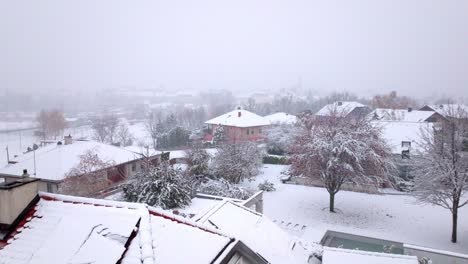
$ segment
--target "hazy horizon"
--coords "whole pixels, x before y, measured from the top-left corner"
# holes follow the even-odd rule
[[[448,96],[467,97],[468,83],[468,1],[403,0],[309,1],[302,0],[280,1],[224,1],[204,0],[195,2],[187,1],[141,1],[137,2],[113,1],[68,1],[47,0],[43,1],[3,1],[0,10],[0,30],[3,40],[0,44],[0,89],[11,91],[57,91],[117,89],[123,87],[177,91],[200,91],[210,89],[227,89],[235,92],[270,91],[299,86],[322,93],[337,91],[347,91],[363,95],[371,95],[395,90],[401,94],[415,96]]]

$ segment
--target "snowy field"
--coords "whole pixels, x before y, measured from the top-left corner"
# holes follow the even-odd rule
[[[343,191],[339,192],[336,196],[336,207],[339,212],[334,214],[328,212],[328,194],[325,189],[321,188],[287,184],[282,184],[279,179],[281,171],[285,169],[285,165],[264,165],[263,174],[258,176],[255,181],[243,183],[257,188],[257,184],[267,179],[275,184],[276,191],[264,193],[264,212],[267,216],[281,225],[281,221],[307,227],[299,233],[291,230],[292,233],[310,241],[320,241],[326,230],[334,230],[406,243],[462,253],[468,253],[468,207],[461,208],[459,215],[459,242],[455,244],[450,242],[451,226],[451,213],[445,209],[428,205],[418,204],[413,197],[406,195],[375,195]]]

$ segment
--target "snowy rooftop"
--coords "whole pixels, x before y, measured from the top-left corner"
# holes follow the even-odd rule
[[[141,157],[135,153],[118,147],[94,141],[73,141],[73,143],[68,145],[63,145],[51,144],[41,147],[34,152],[32,151],[20,156],[16,159],[17,163],[8,165],[0,169],[0,173],[15,175],[22,175],[23,169],[27,169],[30,174],[36,173],[35,177],[43,179],[56,180],[62,180],[72,168],[79,164],[81,155],[85,154],[86,151],[91,150],[95,152],[103,161],[113,161],[118,165]],[[34,167],[34,159],[36,164]]]
[[[468,114],[468,106],[461,104],[441,104],[437,105],[427,105],[424,107],[428,107],[440,114],[447,117],[456,117],[461,114],[466,117]]]
[[[233,239],[217,231],[141,204],[128,203],[67,196],[44,193],[40,193],[41,198],[35,208],[26,219],[25,223],[17,229],[17,233],[7,241],[7,245],[0,249],[0,263],[26,263],[30,264],[39,263],[93,263],[97,264],[117,263],[121,259],[123,264],[128,263],[204,263],[214,263],[218,256],[228,245],[232,243]]]
[[[296,240],[269,219],[263,215],[230,201],[225,201],[200,218],[198,221],[204,224],[221,230],[239,239],[245,243],[259,254],[272,263],[305,263],[307,258],[307,253],[299,246],[292,248]]]
[[[393,254],[377,253],[364,251],[354,250],[350,250],[338,248],[334,248],[324,247],[322,263],[325,264],[339,264],[343,263],[352,264],[362,264],[366,263],[373,264],[418,264],[418,259],[414,256],[399,255]]]
[[[279,112],[277,113],[265,116],[266,119],[272,124],[295,124],[297,121],[297,117],[293,115],[287,113],[281,112]]]
[[[265,118],[253,113],[246,110],[238,109],[209,120],[205,122],[206,124],[221,125],[225,126],[242,127],[246,127],[265,126],[270,125],[270,122]]]
[[[389,109],[377,108],[368,115],[372,119],[384,121],[394,121],[417,122],[424,122],[429,118],[437,112],[431,111],[425,111],[413,110],[409,111],[404,109]]]
[[[329,116],[333,113],[335,113],[340,116],[345,116],[352,112],[355,108],[361,107],[365,107],[366,106],[362,104],[357,102],[350,101],[346,101],[340,102],[342,101],[338,102],[335,102],[331,104],[328,104],[321,109],[316,113],[316,115],[321,116]]]
[[[392,153],[397,154],[401,154],[402,150],[406,150],[402,145],[403,141],[407,142],[411,142],[411,151],[421,151],[421,144],[420,146],[422,133],[423,132],[428,129],[431,129],[433,125],[432,123],[422,122],[411,122],[389,121],[372,121],[372,124],[382,128],[382,136],[387,143],[392,149]]]

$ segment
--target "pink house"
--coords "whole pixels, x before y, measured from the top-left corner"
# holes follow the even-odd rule
[[[269,120],[246,110],[238,109],[204,122],[208,125],[208,132],[205,136],[204,140],[209,141],[213,140],[214,133],[218,127],[223,127],[224,140],[229,142],[242,141],[254,141],[263,140],[265,135],[265,130],[270,124]]]

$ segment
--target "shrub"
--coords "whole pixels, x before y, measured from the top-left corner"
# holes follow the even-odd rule
[[[247,199],[255,193],[252,190],[235,185],[226,180],[222,178],[217,179],[207,179],[203,182],[201,182],[198,188],[198,192],[202,193],[207,194],[225,197],[244,200]]]
[[[274,184],[266,180],[264,182],[259,184],[258,186],[259,190],[265,191],[269,192],[274,191],[277,189],[274,186]]]
[[[263,163],[266,164],[279,164],[284,165],[288,164],[288,161],[286,157],[280,157],[267,155],[263,157]]]

